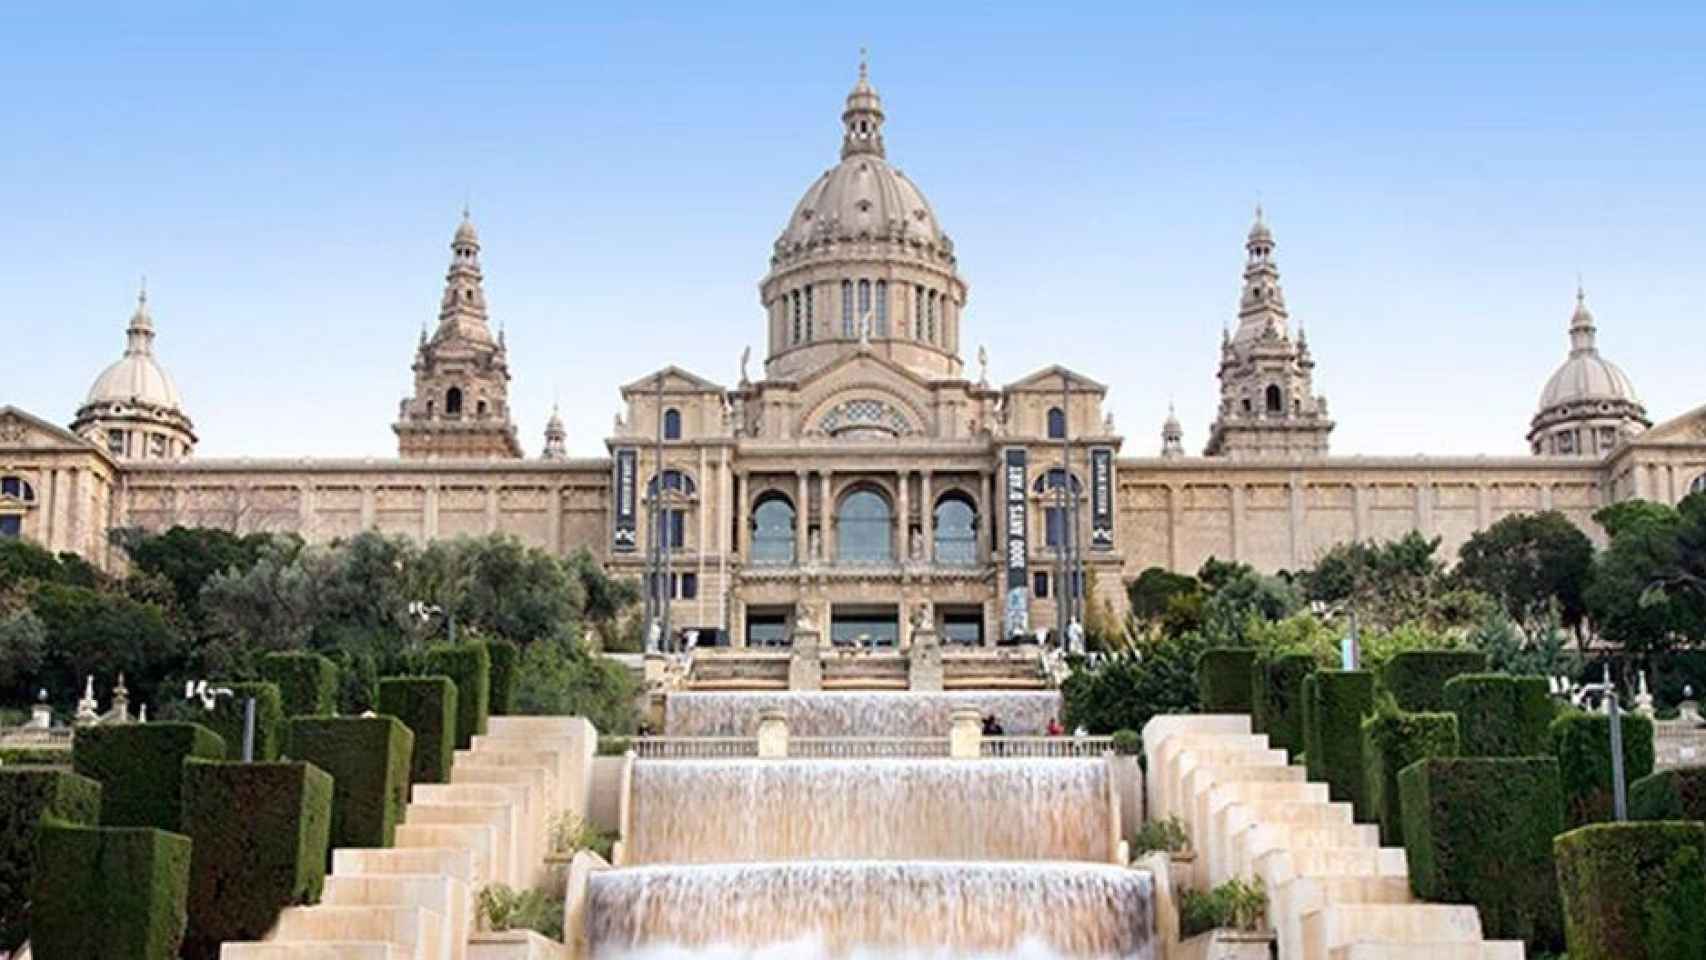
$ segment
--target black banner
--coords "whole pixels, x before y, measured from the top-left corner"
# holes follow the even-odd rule
[[[1028,536],[1026,451],[1022,449],[1007,449],[1004,460],[1005,553],[1007,574],[1005,616],[1005,632],[1008,637],[1029,632],[1028,609]]]
[[[1103,551],[1112,550],[1114,545],[1113,488],[1113,467],[1112,450],[1108,448],[1095,448],[1090,451],[1092,487],[1092,518],[1091,545],[1093,550]]]
[[[637,471],[636,450],[629,448],[617,450],[615,460],[615,521],[613,535],[613,550],[617,552],[633,552],[637,546],[636,475]]]

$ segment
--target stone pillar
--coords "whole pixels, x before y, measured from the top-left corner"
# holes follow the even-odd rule
[[[980,759],[982,754],[982,717],[976,709],[960,709],[951,712],[950,757],[958,759]]]
[[[909,653],[909,689],[913,691],[941,692],[944,688],[944,669],[941,647],[934,623],[924,625],[912,631]]]
[[[735,531],[735,539],[731,545],[731,552],[743,556],[750,537],[749,520],[750,500],[750,475],[743,471],[737,471],[733,482],[737,521]]]
[[[757,728],[757,750],[759,758],[786,758],[789,754],[789,732],[786,712],[776,707],[760,711]]]
[[[924,551],[923,559],[926,564],[934,564],[936,559],[934,553],[933,504],[932,473],[929,469],[921,472],[921,494],[920,499],[921,529]]]
[[[831,473],[827,468],[819,471],[820,485],[820,499],[818,511],[818,518],[820,533],[819,539],[822,552],[822,562],[827,565],[831,563],[835,555],[835,547],[832,535],[833,528],[832,487]]]
[[[796,565],[803,566],[809,562],[808,549],[808,509],[809,499],[808,472],[800,469],[797,473],[797,490],[795,520],[795,545]]]
[[[910,523],[911,518],[909,497],[910,471],[904,469],[897,471],[897,511],[899,518],[897,535],[898,539],[898,553],[903,565],[911,563],[913,559],[911,550]]]
[[[793,644],[789,672],[789,690],[794,691],[818,691],[822,689],[822,665],[818,631],[814,628],[803,630],[796,628],[793,634]]]

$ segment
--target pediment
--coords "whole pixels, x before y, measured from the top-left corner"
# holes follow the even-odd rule
[[[0,450],[25,450],[91,452],[101,452],[97,446],[66,429],[13,406],[0,407]]]
[[[1684,414],[1661,423],[1635,437],[1631,443],[1636,446],[1659,445],[1706,445],[1706,406],[1701,406]]]
[[[1057,393],[1062,389],[1063,375],[1073,391],[1106,394],[1107,386],[1060,365],[1056,364],[1041,369],[1017,381],[1012,382],[1004,388],[1004,392],[1042,392]]]
[[[720,385],[674,365],[670,365],[636,380],[622,387],[621,392],[625,397],[634,393],[648,393],[657,391],[659,377],[662,376],[664,393],[723,393],[726,389]]]
[[[818,370],[798,385],[799,408],[803,413],[796,427],[799,435],[862,437],[872,439],[933,434],[934,427],[929,414],[930,384],[907,368],[875,354],[861,353],[845,357]]]

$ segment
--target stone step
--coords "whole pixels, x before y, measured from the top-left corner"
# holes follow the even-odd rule
[[[1254,873],[1260,856],[1275,850],[1295,851],[1324,848],[1360,848],[1379,849],[1378,828],[1372,825],[1358,824],[1321,826],[1286,824],[1257,824],[1229,837],[1221,836],[1225,847],[1222,858],[1211,864],[1210,882],[1218,884],[1235,875],[1246,875]]]
[[[397,826],[394,841],[398,849],[425,848],[438,852],[447,849],[462,850],[470,856],[471,883],[476,889],[495,882],[507,882],[504,875],[498,874],[495,868],[498,842],[496,828],[486,824],[414,824],[404,823]]]
[[[1303,960],[1330,960],[1333,949],[1354,944],[1428,944],[1447,943],[1480,944],[1481,930],[1478,912],[1474,906],[1431,904],[1329,904],[1304,916],[1302,920]]]
[[[1340,947],[1332,951],[1330,960],[1525,960],[1525,945],[1520,941],[1484,941],[1476,943],[1414,943],[1410,944],[1358,943]]]
[[[411,955],[407,949],[387,942],[367,941],[321,941],[317,942],[283,941],[263,942],[229,942],[222,945],[219,960],[405,960]]]
[[[1340,847],[1336,848],[1306,848],[1289,851],[1271,851],[1256,858],[1255,872],[1269,882],[1280,882],[1291,876],[1322,877],[1408,877],[1407,857],[1403,848]]]
[[[476,806],[510,806],[514,813],[513,866],[529,871],[524,883],[531,885],[535,865],[542,861],[544,854],[541,843],[546,831],[545,800],[538,788],[528,784],[498,783],[454,783],[448,784],[418,784],[413,787],[413,801],[411,805]]]
[[[550,716],[523,716],[506,715],[488,717],[486,736],[493,738],[539,738],[572,740],[589,731],[591,727],[581,718]]]
[[[312,906],[288,908],[281,912],[271,937],[276,942],[316,941],[386,942],[401,947],[401,956],[414,960],[448,960],[450,945],[443,942],[444,917],[434,911],[413,907],[362,906],[358,907]]]
[[[588,773],[584,758],[578,757],[573,749],[573,742],[556,738],[506,737],[477,734],[472,740],[472,749],[457,751],[453,760],[451,779],[455,783],[457,770],[466,767],[536,767],[544,769],[556,792],[552,804],[558,809],[574,809],[577,804],[584,805],[584,783],[577,792],[574,780],[577,774],[584,779]]]
[[[364,875],[426,875],[450,877],[471,885],[476,881],[475,851],[462,847],[399,847],[389,848],[346,848],[333,850],[333,875],[351,876]]]
[[[485,765],[459,762],[452,767],[450,781],[452,785],[472,785],[495,784],[521,786],[533,791],[538,803],[538,816],[542,826],[549,823],[556,814],[567,806],[568,797],[564,796],[550,768],[543,765]]]
[[[407,806],[403,826],[486,826],[493,831],[490,848],[489,875],[496,881],[520,887],[518,864],[520,819],[517,806],[507,803],[416,803]],[[443,846],[435,842],[431,846]]]
[[[462,960],[466,955],[466,942],[472,930],[473,910],[473,892],[465,882],[444,875],[418,876],[394,874],[363,876],[327,876],[320,904],[333,907],[413,907],[435,912],[441,919],[440,942],[449,946],[449,960]]]

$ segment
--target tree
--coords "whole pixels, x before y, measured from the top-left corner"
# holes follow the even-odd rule
[[[1694,494],[1675,509],[1657,504],[1630,502],[1601,510],[1594,518],[1612,535],[1610,544],[1596,559],[1585,595],[1586,608],[1601,638],[1634,654],[1664,653],[1676,646],[1706,643],[1706,497]]]
[[[1151,717],[1164,713],[1189,713],[1199,709],[1195,662],[1208,645],[1200,634],[1192,632],[1174,636],[1153,628],[1135,639],[1136,650],[1106,659],[1093,670],[1080,663],[1061,685],[1065,724],[1069,729],[1082,726],[1098,736],[1122,729],[1140,730]]]
[[[1438,538],[1428,539],[1413,530],[1398,540],[1383,542],[1352,542],[1338,544],[1323,554],[1314,567],[1299,573],[1297,579],[1307,601],[1353,609],[1366,624],[1391,628],[1407,621],[1427,617],[1433,600],[1444,589],[1443,568],[1434,555],[1442,541]]]
[[[580,620],[586,597],[580,578],[571,573],[559,560],[542,550],[526,547],[513,536],[494,535],[483,538],[454,540],[449,544],[460,588],[454,600],[458,620],[523,646],[559,633]]]
[[[29,580],[60,582],[64,576],[64,570],[59,560],[50,552],[31,542],[18,538],[0,539],[0,591],[21,588]]]
[[[135,529],[115,530],[111,536],[112,541],[124,550],[135,570],[162,577],[172,585],[178,607],[190,622],[199,626],[204,618],[200,600],[203,587],[216,574],[245,570],[254,564],[264,550],[276,546],[276,540],[287,539],[300,546],[301,541],[294,537],[284,538],[269,534],[237,535],[221,529],[174,526],[163,533],[151,534]]]
[[[1283,620],[1302,607],[1302,600],[1295,588],[1281,578],[1254,573],[1246,568],[1223,582],[1204,603],[1202,631],[1212,645],[1248,645],[1247,634],[1254,623]]]
[[[542,715],[572,715],[586,717],[602,734],[630,734],[636,730],[638,723],[637,701],[641,691],[640,685],[625,667],[615,661],[588,651],[576,637],[556,636],[542,639],[527,646],[521,653],[512,705],[516,713]]]
[[[583,615],[585,621],[596,629],[601,640],[608,649],[615,643],[618,632],[617,624],[622,615],[640,600],[641,591],[638,582],[631,578],[617,579],[609,577],[588,549],[582,548],[570,557],[567,564],[572,574],[579,580],[584,598]]]
[[[1564,625],[1574,628],[1580,625],[1587,609],[1584,594],[1592,569],[1594,548],[1587,536],[1559,511],[1507,516],[1471,536],[1460,549],[1456,579],[1497,599],[1509,617],[1531,630],[1539,629],[1555,607]]]
[[[1201,588],[1194,577],[1182,574],[1176,574],[1160,567],[1151,567],[1144,570],[1128,587],[1128,597],[1131,613],[1140,620],[1152,622],[1160,619],[1167,611],[1170,603],[1174,597],[1199,592]]]
[[[46,630],[46,648],[33,682],[48,689],[61,703],[71,701],[82,689],[84,676],[92,674],[109,680],[124,672],[134,701],[146,701],[164,679],[181,670],[188,647],[183,635],[171,626],[160,607],[136,602],[125,595],[54,583],[40,583],[31,598],[31,608]]]

